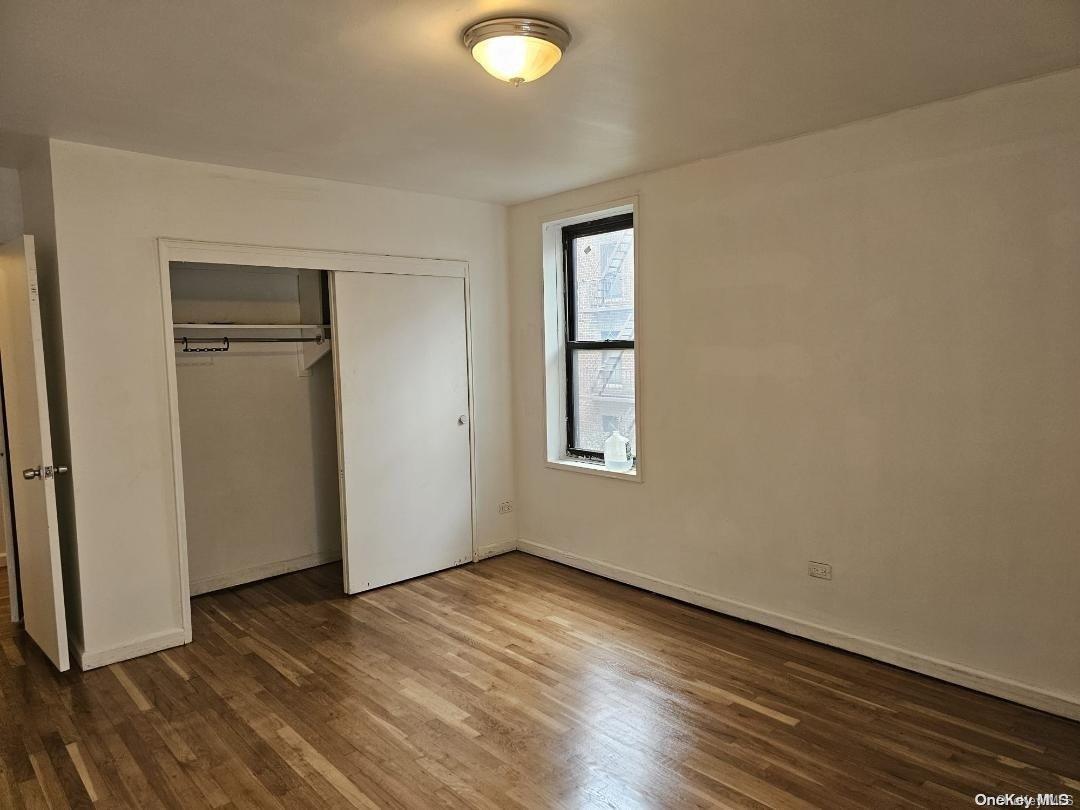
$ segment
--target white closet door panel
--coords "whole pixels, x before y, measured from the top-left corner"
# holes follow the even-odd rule
[[[464,279],[447,277],[337,272],[333,273],[333,333],[340,437],[339,448],[342,481],[343,547],[346,593],[355,593],[463,563],[472,559],[469,412]]]

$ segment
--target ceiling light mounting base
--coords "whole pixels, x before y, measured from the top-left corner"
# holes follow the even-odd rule
[[[536,38],[552,43],[561,51],[565,52],[571,41],[571,36],[568,30],[559,24],[544,19],[525,17],[502,17],[485,20],[471,25],[464,31],[462,36],[465,47],[471,50],[479,43],[487,39],[503,36],[524,36]]]

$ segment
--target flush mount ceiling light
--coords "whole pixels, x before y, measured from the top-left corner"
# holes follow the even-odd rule
[[[486,20],[470,26],[463,34],[463,41],[474,57],[489,74],[515,86],[538,79],[548,73],[560,60],[571,39],[569,31],[554,23],[540,19],[521,17],[506,17]]]

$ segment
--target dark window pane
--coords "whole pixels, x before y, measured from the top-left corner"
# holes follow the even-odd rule
[[[634,340],[634,229],[627,229],[574,238],[573,245],[576,319],[576,340]]]
[[[571,352],[573,391],[575,416],[574,425],[574,449],[603,452],[604,442],[615,428],[631,441],[632,450],[636,456],[635,392],[635,354],[633,349],[619,350],[577,350]]]

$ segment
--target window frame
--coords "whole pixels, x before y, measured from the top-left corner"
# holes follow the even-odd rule
[[[636,287],[636,268],[632,298],[635,318],[634,340],[577,340],[577,305],[573,242],[579,238],[630,229],[634,231],[634,242],[636,251],[637,234],[635,224],[635,211],[631,211],[562,226],[560,236],[562,253],[564,326],[563,335],[563,359],[565,375],[565,420],[566,436],[565,453],[568,458],[598,461],[603,459],[603,452],[574,447],[576,407],[574,363],[575,353],[581,351],[634,350],[636,363],[637,302]],[[635,386],[634,400],[635,422],[637,409],[637,391]]]

